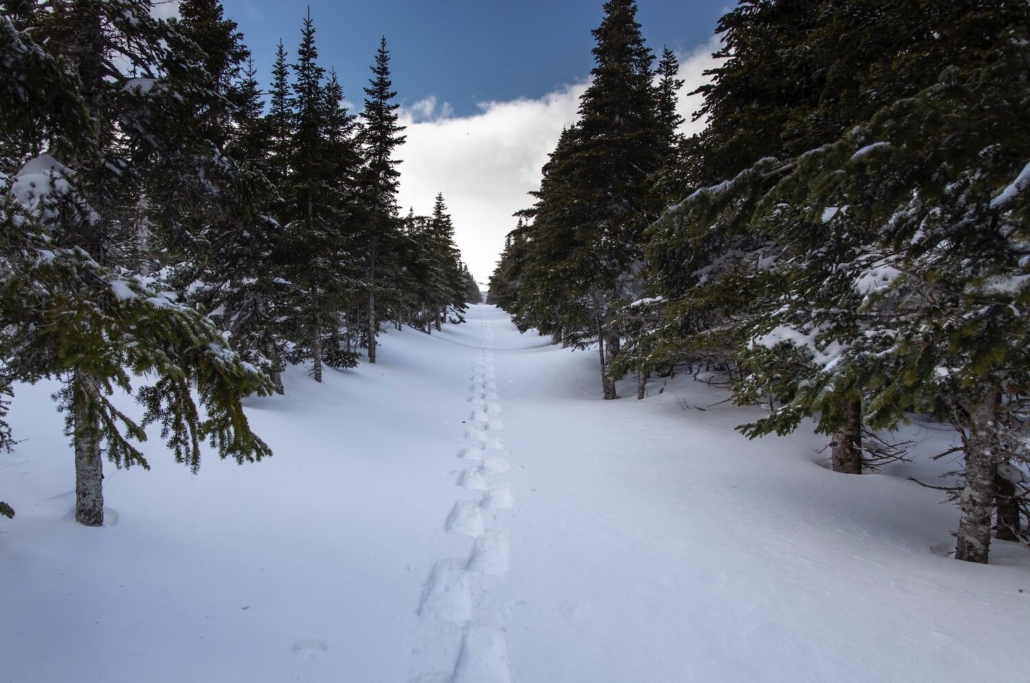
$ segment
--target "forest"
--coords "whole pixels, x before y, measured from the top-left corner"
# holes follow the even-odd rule
[[[3,681],[505,683],[1023,681],[1029,661],[1021,645],[1030,583],[1030,3],[1019,0],[740,0],[727,9],[705,0],[690,7],[717,29],[709,42],[647,44],[672,6],[644,0],[568,0],[523,23],[540,4],[391,2],[300,7],[275,0],[0,0],[0,577],[0,658]],[[500,101],[444,102],[442,92],[478,93],[482,82],[434,62],[437,50],[449,59],[472,53],[506,93]],[[472,273],[488,240],[500,248],[485,300]],[[465,31],[499,46],[491,62]]]
[[[293,57],[281,42],[266,92],[235,22],[225,17],[219,0],[184,0],[174,20],[155,19],[150,0],[4,0],[0,24],[0,347],[0,392],[9,398],[16,383],[58,378],[63,386],[54,397],[74,446],[77,481],[76,520],[87,526],[103,524],[103,462],[149,467],[138,445],[147,438],[145,427],[156,423],[174,459],[197,471],[203,441],[221,456],[249,462],[272,454],[243,414],[242,397],[284,392],[280,375],[287,364],[310,363],[312,380],[321,383],[323,368],[353,368],[361,354],[376,363],[376,338],[384,324],[415,326],[430,334],[448,320],[460,322],[467,303],[481,298],[453,240],[453,225],[441,193],[430,216],[399,215],[396,149],[406,141],[398,116],[385,37],[374,58],[361,112],[348,112],[336,73],[319,64],[314,21],[308,11]],[[110,399],[142,376],[154,377],[134,394],[146,409],[142,421],[131,418]],[[3,419],[10,401],[0,402],[0,449],[10,450],[19,437]],[[11,506],[0,503],[0,514],[14,516]]]
[[[531,206],[520,213],[490,284],[489,300],[510,313],[521,330],[535,328],[561,345],[598,349],[602,397],[617,399],[615,380],[633,374],[643,399],[649,378],[697,372],[731,389],[735,403],[766,405],[769,415],[738,428],[748,437],[789,433],[811,418],[830,439],[833,470],[857,475],[905,455],[907,445],[890,434],[916,414],[930,416],[956,430],[964,463],[958,482],[943,487],[960,503],[957,559],[987,563],[991,537],[1027,541],[1027,418],[1030,251],[1030,80],[1030,14],[1023,0],[882,3],[875,0],[743,0],[719,21],[720,60],[699,91],[704,132],[688,138],[678,133],[676,60],[667,49],[658,60],[644,42],[633,0],[609,0],[595,38],[593,80],[580,101],[579,116],[554,148]]]

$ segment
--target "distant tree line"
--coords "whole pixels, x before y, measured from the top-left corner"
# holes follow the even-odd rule
[[[609,0],[595,37],[593,82],[581,98],[578,122],[563,133],[546,166],[532,207],[521,213],[490,284],[489,299],[511,313],[520,330],[532,327],[566,345],[599,347],[603,398],[616,398],[615,380],[634,372],[642,399],[649,376],[692,370],[720,373],[739,403],[768,405],[769,415],[740,429],[748,436],[789,433],[808,417],[831,439],[833,469],[857,474],[898,452],[881,438],[918,411],[955,427],[965,462],[954,492],[961,508],[956,557],[986,563],[993,528],[1000,539],[1027,540],[1026,396],[1030,385],[1030,51],[1030,7],[1022,0],[916,0],[894,4],[870,0],[743,0],[719,22],[719,61],[700,90],[704,131],[688,139],[677,134],[675,62],[668,51],[656,65],[640,34],[634,0]]]
[[[263,93],[241,34],[216,0],[182,0],[177,19],[154,19],[152,0],[2,0],[0,30],[0,448],[10,448],[15,437],[4,420],[15,383],[56,377],[63,385],[55,397],[75,449],[78,522],[103,524],[102,463],[105,458],[120,466],[148,466],[138,445],[155,422],[177,461],[199,469],[201,442],[208,441],[221,457],[251,462],[271,453],[249,426],[240,401],[249,394],[283,393],[281,374],[288,363],[305,363],[319,382],[324,368],[352,368],[364,349],[370,363],[376,361],[376,338],[385,323],[413,325],[428,332],[448,319],[461,322],[471,278],[454,244],[451,219],[440,195],[431,216],[399,216],[396,148],[404,143],[384,38],[376,54],[361,113],[349,113],[337,75],[319,64],[311,13],[304,20],[294,60],[280,43],[268,93]],[[135,394],[145,408],[143,421],[134,421],[111,402],[116,389]],[[0,514],[14,515],[9,506],[0,503]]]

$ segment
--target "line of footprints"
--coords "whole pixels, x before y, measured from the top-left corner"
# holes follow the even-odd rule
[[[432,679],[452,683],[513,683],[514,679],[504,619],[506,614],[500,589],[509,568],[511,551],[510,540],[503,523],[505,512],[514,506],[515,498],[511,485],[504,479],[511,466],[503,457],[504,444],[499,434],[503,427],[491,350],[492,330],[488,323],[483,323],[483,345],[477,352],[472,380],[471,413],[463,447],[457,456],[467,463],[456,482],[466,493],[453,506],[444,524],[446,532],[472,537],[475,541],[467,559],[445,559],[437,562],[424,588],[419,613],[423,621],[447,624],[460,635],[461,643],[453,671]]]

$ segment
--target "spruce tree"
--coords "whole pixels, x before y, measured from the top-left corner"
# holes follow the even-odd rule
[[[292,67],[295,77],[288,102],[291,133],[289,156],[289,172],[285,184],[284,246],[288,255],[287,278],[293,285],[294,307],[292,338],[294,344],[293,361],[311,360],[314,381],[321,382],[323,367],[323,344],[327,336],[335,335],[342,287],[336,264],[343,237],[335,217],[340,200],[329,181],[334,164],[327,135],[330,111],[324,88],[325,71],[318,63],[314,24],[309,13],[304,20],[297,61]]]
[[[57,398],[76,452],[76,519],[87,526],[103,523],[102,464],[104,456],[120,466],[148,465],[134,442],[146,439],[145,425],[160,421],[163,437],[178,461],[199,468],[200,442],[207,438],[222,456],[251,461],[270,452],[250,430],[239,399],[250,392],[267,390],[267,380],[226,348],[215,325],[195,310],[180,303],[159,277],[142,278],[135,240],[140,223],[133,217],[145,196],[146,223],[156,245],[177,247],[167,257],[178,261],[198,244],[197,217],[208,205],[198,173],[216,167],[211,140],[189,138],[187,123],[215,99],[195,65],[181,59],[191,46],[165,22],[151,18],[149,2],[79,0],[52,4],[31,34],[12,32],[5,17],[0,49],[15,48],[21,57],[5,61],[15,82],[37,84],[4,103],[5,122],[18,122],[24,147],[4,147],[4,166],[19,169],[4,179],[2,201],[4,271],[0,299],[5,339],[3,360],[6,380],[32,382],[48,376],[66,381]],[[136,393],[146,410],[140,424],[119,411],[109,399],[116,389],[132,392],[132,378],[148,373],[158,379]],[[131,78],[117,69],[117,63],[136,64],[137,75]],[[202,417],[190,387],[193,380],[207,417]]]
[[[613,363],[618,354],[622,336],[617,325],[617,311],[642,293],[643,230],[657,215],[650,193],[651,178],[669,159],[669,141],[664,139],[659,89],[653,84],[652,53],[644,43],[636,16],[636,4],[631,0],[611,0],[604,5],[604,18],[594,34],[592,82],[580,99],[578,122],[564,132],[546,168],[535,206],[524,214],[533,220],[525,266],[519,290],[516,320],[580,346],[598,344],[604,399],[617,398]],[[676,90],[675,77],[664,76],[665,90]]]
[[[399,125],[398,105],[394,100],[397,94],[392,88],[386,40],[383,36],[371,70],[373,75],[364,91],[366,95],[361,118],[360,146],[364,164],[359,178],[361,199],[363,229],[358,238],[364,255],[366,273],[364,278],[368,294],[366,307],[368,355],[370,364],[376,362],[376,337],[379,327],[376,294],[384,290],[384,276],[390,274],[390,264],[398,233],[396,196],[398,191],[400,174],[396,167],[401,162],[394,158],[396,148],[405,143],[404,127]]]
[[[462,274],[465,284],[465,299],[468,304],[479,304],[483,303],[483,299],[482,294],[477,283],[466,265],[462,263]]]
[[[268,170],[269,179],[278,186],[280,193],[284,193],[286,180],[289,174],[291,149],[293,137],[293,120],[290,110],[290,88],[289,65],[287,59],[287,53],[281,40],[277,47],[272,76],[272,83],[269,95],[269,110],[266,118],[269,140]]]
[[[710,125],[695,144],[689,175],[698,187],[653,228],[650,255],[661,292],[670,298],[661,342],[674,354],[721,347],[735,364],[737,400],[769,402],[770,416],[744,428],[749,435],[792,431],[805,417],[816,417],[818,431],[833,434],[834,469],[859,473],[864,464],[863,426],[890,429],[905,419],[911,407],[954,423],[962,438],[966,457],[957,558],[983,563],[988,557],[992,506],[1005,500],[1002,471],[1025,457],[1012,428],[1026,379],[1025,322],[1018,312],[1024,299],[1022,242],[1028,151],[1022,108],[1030,78],[1024,50],[1027,13],[1025,3],[1001,2],[974,8],[961,3],[908,3],[890,8],[861,1],[743,3],[722,21],[728,58],[703,91]],[[1006,525],[1018,532],[1019,521],[1006,513]]]
[[[221,148],[227,143],[239,115],[237,109],[242,106],[246,106],[245,95],[240,89],[240,77],[243,67],[250,55],[236,22],[225,18],[220,0],[181,0],[178,6],[179,18],[171,20],[172,25],[178,33],[194,44],[198,51],[192,55],[199,61],[203,87],[219,95],[205,111],[198,122],[207,127],[205,137],[214,142]]]

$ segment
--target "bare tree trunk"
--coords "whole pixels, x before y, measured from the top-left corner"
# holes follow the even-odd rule
[[[369,298],[368,342],[368,361],[373,364],[376,362],[376,351],[377,343],[376,334],[378,330],[375,313],[375,295],[374,291],[370,291]]]
[[[1020,521],[1020,509],[1015,485],[998,471],[995,480],[995,503],[997,523],[996,528],[996,537],[1001,540],[1019,541]]]
[[[321,328],[319,302],[317,286],[312,288],[313,312],[313,323],[312,346],[313,372],[313,377],[316,382],[322,383],[322,361]]]
[[[441,323],[442,319],[445,319],[446,314],[444,310],[435,315],[435,327],[438,332],[441,331]]]
[[[275,393],[279,395],[285,395],[284,385],[282,379],[282,373],[278,370],[273,369],[270,373],[270,378],[272,382]]]
[[[370,283],[369,298],[368,341],[368,359],[371,364],[376,363],[376,337],[378,330],[375,307],[375,268],[376,246],[373,241],[371,252],[371,257],[369,275],[369,285]]]
[[[845,423],[834,433],[832,444],[832,470],[838,472],[852,474],[861,474],[863,465],[862,461],[861,434],[862,407],[860,400],[854,399],[848,403]]]
[[[605,364],[605,400],[611,400],[619,398],[616,391],[616,383],[612,372],[615,358],[619,355],[621,348],[621,341],[617,331],[609,331],[605,346],[606,363]]]
[[[615,382],[610,373],[611,363],[615,356],[612,348],[613,342],[618,343],[610,335],[606,337],[606,333],[604,322],[602,317],[598,316],[597,321],[602,380],[603,396],[604,400],[613,400],[618,398],[616,390]]]
[[[995,481],[997,474],[997,455],[995,451],[994,424],[996,417],[996,398],[993,394],[986,400],[972,409],[969,416],[969,434],[965,444],[965,483],[960,498],[961,511],[956,552],[956,559],[979,563],[987,563],[989,554],[990,536],[995,494]]]
[[[648,371],[640,370],[638,374],[637,399],[640,400],[644,399],[646,395],[646,387],[650,372]]]
[[[87,526],[102,526],[104,521],[103,476],[103,458],[100,450],[99,427],[95,411],[95,404],[99,398],[92,378],[77,369],[72,380],[72,405],[74,425],[73,436],[75,455],[76,487],[76,521]]]
[[[351,316],[349,311],[345,315],[345,332],[344,337],[346,353],[351,354],[353,348],[351,324]]]
[[[137,257],[139,273],[144,276],[149,276],[151,273],[150,263],[148,258],[150,242],[150,234],[148,221],[146,213],[148,206],[148,201],[146,195],[141,195],[136,205],[136,213],[135,217],[137,236]]]
[[[557,328],[552,332],[551,337],[551,343],[556,345],[562,342],[563,337],[561,328]]]

